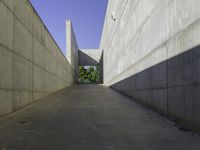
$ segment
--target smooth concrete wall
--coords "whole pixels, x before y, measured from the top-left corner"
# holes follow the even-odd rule
[[[81,66],[95,66],[99,65],[101,57],[102,51],[98,49],[80,49],[78,52],[78,65]]]
[[[169,116],[180,120],[195,128],[200,128],[200,112],[198,108],[200,108],[200,103],[198,93],[200,93],[198,81],[199,81],[199,48],[195,49],[200,43],[200,1],[198,0],[125,0],[109,0],[109,3],[100,48],[104,50],[104,84],[112,87],[123,93],[135,98],[140,101]],[[193,60],[195,56],[195,61]]]
[[[1,116],[16,110],[53,92],[68,86],[72,84],[74,80],[74,74],[69,63],[59,48],[43,23],[33,8],[28,0],[0,0],[0,116]]]
[[[66,56],[71,66],[71,67],[75,73],[74,77],[77,79],[78,79],[78,52],[79,50],[75,35],[72,23],[70,20],[67,20],[66,23],[66,37],[67,35],[66,39],[67,47],[66,46],[67,51],[67,55]]]

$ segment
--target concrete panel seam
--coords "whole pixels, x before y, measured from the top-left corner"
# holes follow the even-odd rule
[[[141,25],[139,29],[137,31],[135,35],[137,35],[137,33],[141,32],[141,31],[143,27],[150,18],[150,16],[155,12],[153,11],[157,11],[155,10],[156,9],[152,10],[148,17],[147,17]],[[124,32],[124,31],[127,26],[129,22],[129,20],[125,25],[121,33]],[[115,37],[114,35],[112,39],[111,38],[111,43],[112,43]],[[118,25],[116,29],[115,30],[115,34],[116,32],[119,27]],[[133,11],[131,17],[134,13],[134,11]],[[139,4],[139,1],[138,2]],[[136,8],[137,8],[137,7],[136,6]],[[125,9],[124,10],[125,12]]]
[[[2,2],[8,10],[12,13],[14,17],[16,17],[17,20],[31,33],[32,33],[33,37],[35,38],[43,45],[41,41],[40,42],[40,38],[39,40],[38,37],[33,34],[34,30],[33,32],[25,25],[23,21],[21,21],[21,20],[14,12],[15,8],[15,6],[13,11],[3,2]],[[60,52],[66,60],[67,60],[65,56],[62,52],[60,48],[53,37],[50,33],[45,25],[37,13],[31,3],[32,10],[33,9],[39,18],[41,22],[44,26],[46,30],[48,33],[48,35],[50,35],[52,39],[53,39],[55,44],[56,44],[58,49],[59,49]]]
[[[47,72],[65,81],[67,81],[65,79],[60,77],[56,74],[45,69],[46,68],[41,66],[37,64],[36,64],[32,61],[21,55],[12,50],[6,46],[2,44],[0,44],[0,46],[1,46],[7,49],[13,53],[14,54],[24,59],[30,63],[41,68],[45,70],[45,72]],[[65,69],[64,67],[63,69]]]
[[[29,90],[21,88],[22,89],[16,89],[4,88],[0,88],[0,90],[9,91],[11,91],[24,92],[22,91],[27,92],[33,92],[31,91],[36,92],[42,92],[49,93],[47,91],[41,90],[36,90],[32,91],[34,90]]]
[[[113,81],[120,76],[125,73],[130,69],[132,68],[143,61],[148,57],[152,55],[154,53],[161,47],[164,45],[168,45],[166,44],[171,40],[175,38],[180,34],[192,28],[194,24],[195,25],[197,24],[195,23],[200,23],[200,17],[199,19],[195,21],[183,30],[182,30],[178,32],[173,36],[164,42],[156,48],[149,53],[143,57],[138,61],[134,64],[133,64],[127,68],[122,72],[114,78],[107,82],[106,84],[112,83],[112,81]],[[174,57],[177,55],[173,56]],[[166,58],[169,59],[171,58]],[[165,61],[164,59],[163,61]],[[156,65],[155,63],[154,65]]]
[[[63,55],[64,58],[66,58],[64,54],[63,53],[55,40],[51,34],[46,26],[43,21],[40,17],[39,15],[33,6],[31,2],[30,3],[30,4],[34,12],[40,20],[41,22],[44,26],[46,30],[51,37],[54,41],[54,42],[62,55]]]
[[[13,14],[13,50],[12,50],[8,48],[8,50],[12,52],[13,56],[12,57],[12,88],[14,85],[14,36],[15,32],[14,28],[16,23],[15,22],[16,20],[14,19],[16,19]],[[12,108],[13,110],[15,106],[14,105],[14,92],[12,89]],[[13,10],[15,9],[14,7]]]

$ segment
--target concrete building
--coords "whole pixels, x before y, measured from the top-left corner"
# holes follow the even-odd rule
[[[101,52],[99,51],[92,52],[86,51],[87,55],[83,55],[83,51],[79,50],[74,33],[71,21],[67,21],[66,25],[67,29],[67,46],[68,52],[67,56],[64,56],[57,44],[42,21],[37,13],[34,9],[29,0],[0,0],[0,116],[4,115],[17,110],[37,100],[54,92],[69,86],[77,82],[77,77],[78,65],[96,65],[100,62]]]
[[[140,102],[169,117],[177,120],[188,125],[193,128],[200,130],[200,90],[199,81],[200,43],[200,1],[198,0],[116,0],[109,0],[109,2],[101,43],[100,49],[104,51],[103,59],[104,67],[104,84],[113,88],[122,93],[131,97]]]
[[[28,0],[0,0],[0,87],[0,115],[4,115],[16,110],[38,99],[63,88],[71,85],[77,81],[77,69],[78,65],[101,65],[102,79],[105,85],[114,89],[142,103],[171,118],[175,119],[196,130],[200,130],[200,102],[199,97],[200,89],[199,85],[200,39],[200,0],[194,0],[109,0],[107,12],[99,50],[80,50],[76,41],[71,21],[66,22],[67,30],[67,43],[68,55],[64,56],[45,26]]]

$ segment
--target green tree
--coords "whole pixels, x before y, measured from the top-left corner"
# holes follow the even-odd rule
[[[87,70],[82,66],[79,66],[79,82],[83,82],[87,79],[87,75],[86,74]]]
[[[100,81],[99,68],[99,66],[88,66],[90,67],[79,66],[79,82],[83,83],[98,82]]]

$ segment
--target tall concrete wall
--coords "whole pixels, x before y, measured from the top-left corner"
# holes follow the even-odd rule
[[[66,46],[67,50],[67,58],[72,68],[75,73],[75,78],[77,78],[78,74],[78,53],[79,49],[78,46],[74,32],[73,25],[72,27],[72,23],[69,19],[67,22],[66,20],[66,35],[67,35],[66,39],[67,47]]]
[[[200,48],[198,47],[200,44],[200,1],[198,0],[113,0],[109,0],[108,8],[104,27],[100,49],[104,49],[104,84],[110,86],[119,91],[134,98],[143,103],[166,115],[181,121],[196,129],[200,129],[200,103],[199,99],[200,87],[199,81],[200,55],[199,56]]]
[[[63,88],[72,84],[74,80],[74,74],[72,70],[70,65],[62,53],[52,37],[43,23],[33,8],[28,0],[0,0],[0,116],[9,113],[18,109],[34,101],[55,91]]]

